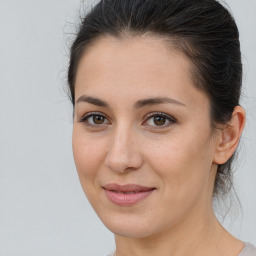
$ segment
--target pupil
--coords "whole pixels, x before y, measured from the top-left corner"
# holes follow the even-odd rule
[[[102,124],[104,121],[104,117],[103,116],[99,116],[97,115],[93,117],[93,119],[94,123],[98,124]]]
[[[164,125],[165,123],[165,118],[160,116],[156,116],[155,118],[154,116],[154,123],[157,125]]]

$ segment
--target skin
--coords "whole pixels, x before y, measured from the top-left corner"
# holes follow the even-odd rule
[[[75,86],[75,100],[81,100],[75,104],[73,136],[73,150],[75,162],[82,187],[90,203],[102,221],[115,235],[117,256],[138,256],[147,255],[151,256],[218,255],[234,256],[239,254],[244,245],[225,230],[215,217],[212,206],[212,194],[217,165],[226,162],[236,149],[245,123],[245,113],[242,107],[236,106],[229,126],[221,126],[219,130],[213,131],[210,125],[209,98],[194,86],[190,75],[191,65],[188,59],[180,52],[167,46],[163,40],[147,36],[119,39],[105,37],[100,39],[84,53],[78,67]],[[134,184],[157,188],[150,196],[136,204],[128,207],[117,206],[109,201],[102,186],[109,183]],[[137,101],[157,97],[166,97],[174,99],[182,104],[167,103],[149,104],[139,108],[133,107]],[[164,125],[156,124],[148,114],[160,111],[176,121],[164,120]],[[93,118],[81,121],[84,116],[91,111],[103,116],[99,125]],[[100,106],[84,101],[85,96],[99,99],[106,102],[108,106]]]

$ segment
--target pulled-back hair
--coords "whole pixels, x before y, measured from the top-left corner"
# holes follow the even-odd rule
[[[75,105],[75,82],[78,65],[81,58],[88,47],[93,45],[100,38],[106,36],[112,36],[121,40],[127,36],[134,37],[146,34],[156,37],[162,38],[170,43],[170,47],[174,47],[184,53],[188,58],[192,65],[191,76],[195,87],[205,92],[210,101],[211,124],[212,130],[217,129],[218,124],[228,124],[231,118],[234,109],[239,103],[242,81],[242,68],[239,37],[238,29],[232,16],[228,10],[216,0],[100,0],[86,15],[81,22],[79,30],[73,43],[71,48],[70,63],[68,73],[68,79],[71,101]],[[214,187],[213,196],[226,195],[230,190],[232,186],[232,164],[236,154],[236,151],[227,162],[218,166]]]

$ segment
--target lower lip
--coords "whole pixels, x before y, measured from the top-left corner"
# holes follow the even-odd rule
[[[149,196],[154,190],[144,191],[128,194],[123,193],[119,193],[114,191],[106,190],[105,188],[106,195],[111,202],[117,205],[122,206],[130,206],[135,204]]]

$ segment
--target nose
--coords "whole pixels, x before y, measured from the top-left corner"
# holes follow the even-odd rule
[[[136,170],[141,167],[143,163],[143,159],[138,146],[138,140],[135,133],[128,129],[120,128],[114,132],[111,138],[110,146],[107,155],[105,159],[105,163],[108,168],[115,172],[120,173],[126,172],[130,170]]]

